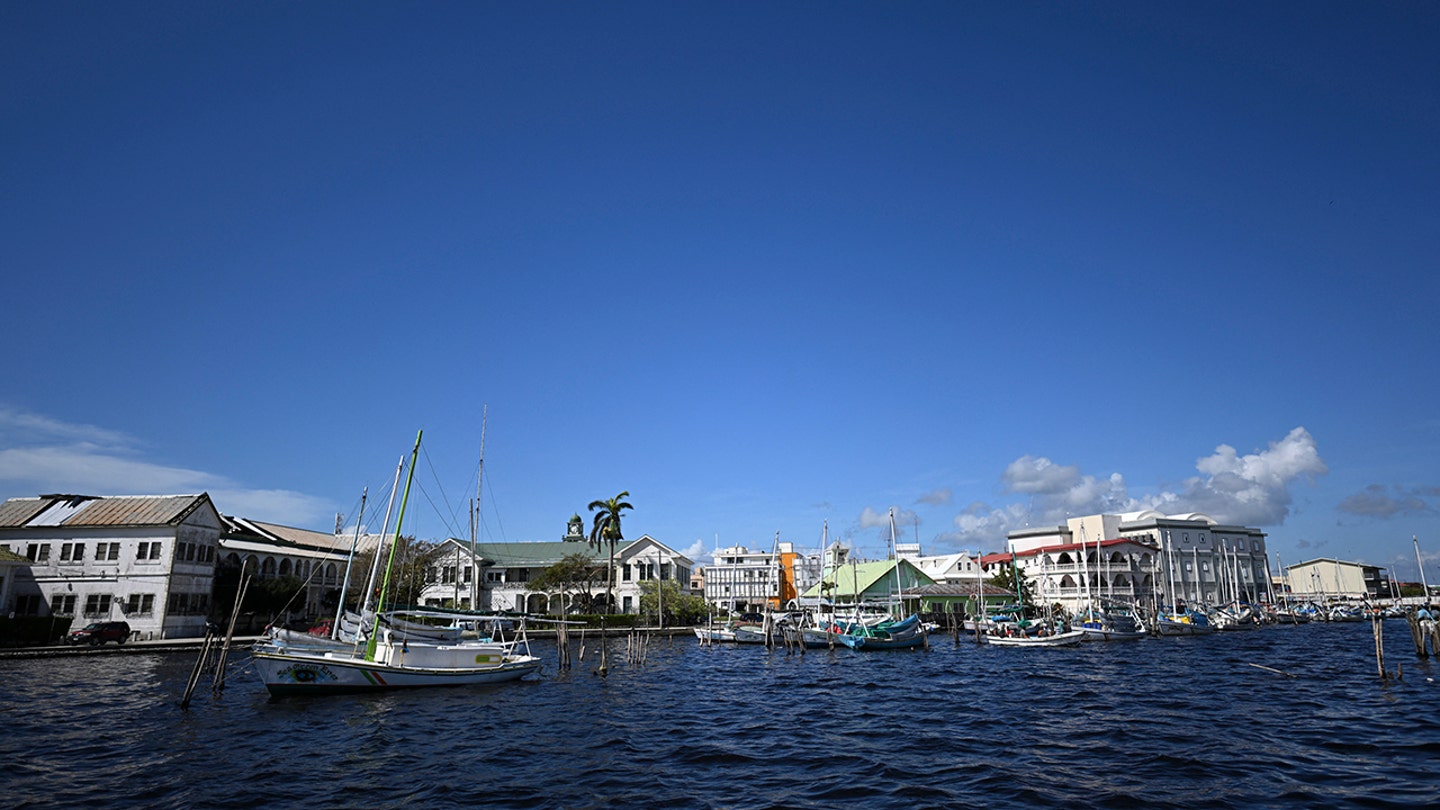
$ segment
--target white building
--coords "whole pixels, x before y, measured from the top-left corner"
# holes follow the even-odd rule
[[[125,620],[137,638],[169,638],[203,636],[210,603],[222,519],[206,493],[196,495],[104,497],[60,494],[6,500],[0,507],[0,546],[27,558],[30,566],[14,569],[12,609],[16,615],[73,617],[73,627],[93,621]]]
[[[1327,597],[1337,597],[1353,599],[1379,599],[1392,597],[1390,581],[1383,568],[1335,559],[1318,559],[1287,566],[1285,580],[1292,597],[1323,599]]]
[[[561,595],[533,592],[528,583],[543,571],[572,555],[581,555],[603,566],[608,565],[609,548],[596,550],[574,528],[559,542],[490,542],[474,544],[456,539],[446,540],[429,558],[426,587],[421,596],[423,605],[470,608],[472,601],[480,611],[516,611],[537,614],[574,612],[568,604],[561,606]],[[694,561],[646,534],[637,540],[618,544],[615,551],[615,579],[613,596],[619,613],[638,613],[644,582],[661,581],[676,582],[680,590],[688,592]],[[606,589],[602,578],[594,595],[601,597]]]
[[[1017,565],[1027,577],[1037,578],[1039,597],[1074,610],[1089,596],[1110,596],[1145,604],[1183,602],[1215,605],[1237,600],[1267,601],[1272,597],[1264,531],[1220,524],[1206,515],[1195,513],[1167,516],[1153,510],[1115,515],[1094,515],[1068,519],[1067,525],[1014,531],[1007,537]],[[985,559],[992,566],[1008,562],[997,555]]]
[[[334,618],[352,544],[357,546],[357,555],[375,551],[380,537],[373,535],[355,536],[314,531],[224,515],[225,529],[219,540],[220,551],[217,578],[238,580],[242,572],[257,582],[292,577],[299,582],[297,595],[283,615],[260,617],[261,623]],[[350,599],[364,587],[369,571],[353,572],[348,593]],[[218,615],[226,615],[232,610],[233,604],[216,605]]]
[[[718,608],[734,612],[763,611],[767,606],[778,608],[785,606],[820,582],[823,572],[822,554],[796,551],[790,542],[777,542],[772,551],[751,551],[744,546],[734,546],[714,551],[714,562],[704,568],[704,597],[708,603]],[[836,546],[837,552],[843,554],[843,548]]]
[[[974,586],[989,576],[983,571],[978,553],[963,551],[946,555],[910,557],[902,554],[900,558],[909,560],[913,564],[923,573],[939,584],[948,584]]]

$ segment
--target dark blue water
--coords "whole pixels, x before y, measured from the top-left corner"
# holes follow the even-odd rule
[[[553,645],[534,645],[550,663],[541,678],[507,685],[323,698],[271,699],[240,659],[221,698],[201,690],[187,712],[177,706],[194,657],[166,654],[0,661],[0,795],[7,806],[24,808],[199,807],[829,808],[1076,807],[1419,807],[1440,805],[1440,666],[1416,659],[1403,623],[1387,622],[1387,665],[1404,667],[1404,680],[1383,682],[1377,677],[1370,624],[1319,625],[1047,650],[992,649],[933,635],[931,651],[772,653],[758,647],[699,647],[693,638],[656,639],[643,666],[625,663],[623,641],[613,643],[609,678],[593,676],[594,646],[571,673],[555,672]],[[1292,673],[1284,678],[1251,663]]]

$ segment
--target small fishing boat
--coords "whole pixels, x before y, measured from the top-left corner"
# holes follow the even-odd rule
[[[1164,636],[1181,636],[1202,635],[1214,632],[1215,628],[1206,614],[1197,610],[1182,611],[1161,612],[1156,618],[1155,623],[1157,634]]]
[[[997,634],[984,636],[986,643],[996,646],[1007,647],[1069,647],[1079,645],[1085,638],[1086,632],[1079,628],[1052,634],[1038,635],[1020,635],[1010,636]]]
[[[927,641],[918,615],[911,615],[905,619],[897,621],[887,621],[871,626],[860,624],[838,625],[832,630],[836,641],[855,650],[906,649],[921,646]]]
[[[1091,607],[1082,612],[1076,623],[1086,641],[1111,641],[1134,640],[1146,637],[1148,634],[1141,622],[1127,610],[1115,607],[1099,608]]]
[[[733,628],[725,626],[694,627],[697,638],[704,643],[736,643],[736,633]]]

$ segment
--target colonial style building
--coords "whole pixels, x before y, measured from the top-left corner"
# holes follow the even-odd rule
[[[546,569],[575,554],[585,557],[604,567],[608,564],[609,548],[595,549],[585,540],[581,518],[573,516],[561,542],[489,542],[476,544],[451,538],[429,556],[426,587],[422,594],[422,604],[488,611],[516,611],[537,614],[578,612],[576,607],[560,594],[533,591],[529,583]],[[614,607],[622,613],[638,613],[644,583],[650,581],[676,581],[682,591],[689,590],[693,561],[646,534],[638,539],[620,544],[615,549]],[[603,578],[594,596],[604,594]]]
[[[292,577],[299,582],[299,589],[284,616],[263,617],[265,622],[283,623],[301,619],[333,618],[353,544],[358,555],[374,551],[380,540],[379,536],[363,534],[358,537],[307,530],[245,518],[224,516],[225,530],[219,539],[220,557],[218,562],[220,574],[247,575],[261,581]],[[352,596],[364,588],[369,570],[352,572],[348,593]],[[229,613],[232,605],[220,605],[221,613]]]
[[[1020,530],[1008,534],[1010,552],[983,557],[982,563],[992,575],[1013,558],[1025,577],[1036,579],[1036,597],[1074,609],[1093,596],[1115,598],[1151,605],[1182,601],[1201,604],[1220,604],[1235,600],[1268,601],[1272,598],[1264,532],[1257,529],[1220,524],[1206,515],[1196,513],[1168,516],[1152,510],[1115,515],[1094,515],[1070,519],[1062,526]]]
[[[75,624],[106,620],[125,620],[137,638],[171,638],[203,635],[209,609],[222,520],[207,493],[195,495],[106,497],[58,494],[6,500],[0,507],[0,547],[25,557],[30,565],[13,569],[15,581],[6,583],[12,594],[12,611],[18,615],[73,617]]]

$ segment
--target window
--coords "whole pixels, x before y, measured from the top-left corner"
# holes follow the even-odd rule
[[[41,600],[40,595],[36,594],[25,595],[17,596],[15,600],[15,611],[17,615],[28,616],[39,615]]]
[[[209,599],[209,594],[171,593],[167,604],[168,612],[175,615],[190,614],[204,614],[208,611]]]
[[[62,543],[60,562],[81,562],[84,558],[84,544],[78,542],[74,543]]]
[[[86,617],[101,617],[108,616],[110,612],[111,602],[111,596],[108,594],[91,594],[86,597],[84,613]]]
[[[124,613],[130,616],[148,616],[153,615],[155,594],[131,594],[128,599],[124,608]]]
[[[155,541],[153,542],[140,542],[137,547],[136,558],[137,562],[146,562],[159,560],[162,552],[162,543]]]
[[[120,543],[115,542],[113,543],[101,543],[97,544],[95,558],[98,561],[114,561],[119,559]]]
[[[72,594],[65,595],[56,595],[52,597],[51,604],[51,613],[57,615],[64,615],[73,616],[75,611],[76,601],[76,595]]]
[[[49,558],[50,548],[49,543],[43,544],[28,544],[26,554],[27,558],[33,562],[47,562]]]

